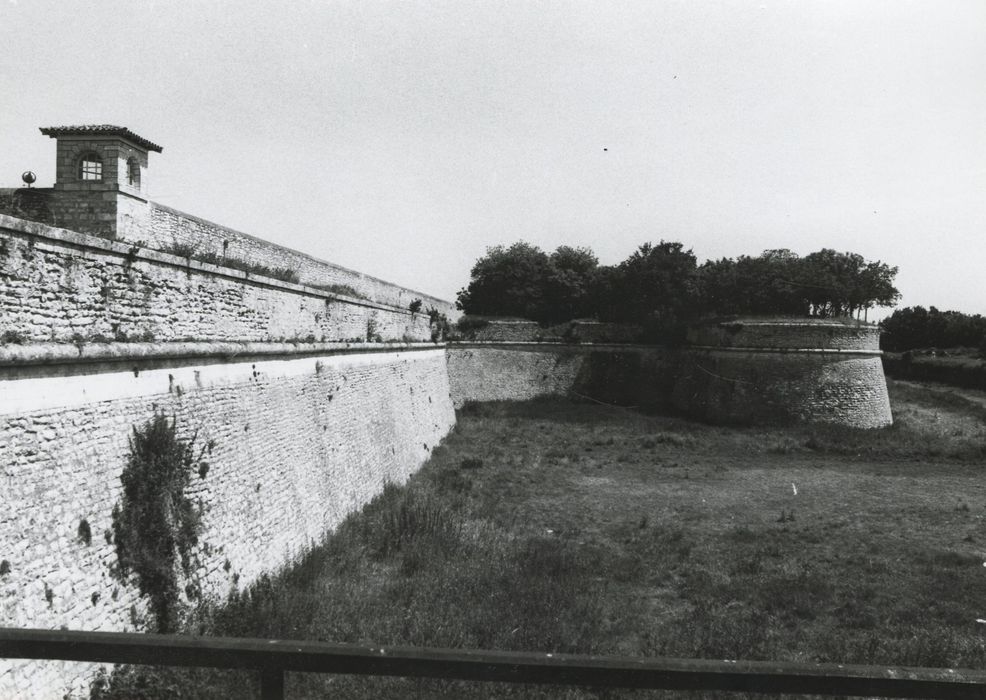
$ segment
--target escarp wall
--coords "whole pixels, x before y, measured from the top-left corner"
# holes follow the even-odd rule
[[[569,395],[616,404],[670,409],[712,423],[752,424],[809,421],[836,423],[861,428],[881,427],[893,422],[878,346],[878,328],[814,319],[736,319],[697,327],[690,332],[687,345],[678,348],[587,344],[571,346],[553,346],[534,343],[456,344],[448,349],[448,367],[455,406],[471,401],[528,399],[545,395]]]
[[[393,340],[426,341],[430,339],[429,316],[396,306],[363,300],[104,239],[18,219],[0,214],[0,333],[19,342],[65,342],[80,343],[148,338],[159,341],[189,340],[238,341],[332,341]]]
[[[775,423],[793,421],[828,422],[859,428],[876,428],[892,424],[892,416],[879,347],[878,327],[821,319],[759,319],[753,318],[711,323],[693,328],[688,335],[689,346],[681,352],[671,403],[685,413],[713,423]]]
[[[527,400],[547,396],[567,396],[626,406],[664,408],[669,406],[675,370],[675,353],[666,348],[652,346],[588,345],[575,346],[528,343],[457,343],[447,348],[448,373],[453,400],[456,409],[469,401]]]
[[[193,473],[189,496],[201,507],[203,527],[183,596],[219,598],[284,565],[380,491],[386,481],[400,483],[417,470],[454,424],[444,347],[421,341],[430,338],[427,316],[388,305],[336,295],[24,221],[0,218],[0,558],[0,626],[120,631],[149,629],[148,609],[132,578],[115,574],[117,556],[112,537],[112,509],[119,501],[132,431],[160,412],[174,419],[183,438],[194,439],[208,468]],[[84,696],[93,665],[0,660],[0,697],[61,698],[67,690]],[[79,537],[83,521],[92,539]]]

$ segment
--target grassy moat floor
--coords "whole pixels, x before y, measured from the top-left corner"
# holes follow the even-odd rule
[[[828,426],[724,428],[614,407],[557,400],[466,406],[456,428],[406,487],[390,487],[296,566],[275,578],[262,580],[219,608],[201,612],[195,627],[213,635],[323,640],[335,642],[611,654],[986,668],[986,568],[986,408],[978,397],[910,384],[890,383],[896,425],[884,430],[858,431]],[[704,697],[690,694],[288,674],[287,698],[543,697],[547,698]],[[102,698],[258,698],[258,680],[250,673],[144,668],[118,670],[92,696]]]

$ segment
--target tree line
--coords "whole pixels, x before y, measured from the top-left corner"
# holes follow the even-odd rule
[[[955,311],[941,311],[933,306],[927,309],[921,306],[915,306],[897,310],[881,322],[881,346],[884,350],[899,352],[920,348],[939,348],[972,347],[986,350],[986,318],[979,314],[971,315]]]
[[[893,284],[897,269],[879,261],[872,262],[855,253],[823,249],[802,257],[786,249],[764,251],[761,255],[711,260],[699,265],[693,252],[678,242],[662,241],[656,244],[645,243],[617,265],[604,266],[590,248],[561,246],[549,254],[523,240],[508,247],[494,245],[472,266],[470,283],[457,294],[457,307],[470,315],[516,316],[550,324],[580,318],[639,324],[662,336],[676,335],[685,324],[702,316],[764,314],[827,317],[859,317],[875,306],[892,306],[901,296]]]

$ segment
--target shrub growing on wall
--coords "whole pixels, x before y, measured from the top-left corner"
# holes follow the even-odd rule
[[[450,330],[450,324],[448,318],[432,306],[428,311],[429,318],[430,336],[432,342],[437,343],[444,340],[448,337]]]
[[[128,462],[121,475],[123,490],[122,499],[113,509],[113,529],[121,574],[135,574],[141,594],[149,596],[158,632],[166,633],[175,630],[178,619],[178,563],[186,574],[189,570],[191,550],[196,543],[200,527],[200,512],[185,494],[194,466],[194,439],[182,440],[177,436],[175,422],[162,414],[156,414],[141,427],[134,426],[130,441]]]

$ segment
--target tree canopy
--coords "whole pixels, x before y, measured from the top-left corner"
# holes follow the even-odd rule
[[[536,246],[522,241],[507,247],[493,246],[474,264],[469,285],[458,293],[457,306],[468,314],[479,315],[519,316],[548,324],[583,317],[645,325],[666,335],[680,331],[684,323],[705,315],[779,314],[823,317],[858,316],[876,306],[893,306],[900,296],[893,283],[898,269],[879,261],[868,261],[856,253],[823,249],[801,257],[787,249],[768,250],[756,256],[717,259],[698,265],[694,253],[679,242],[645,243],[616,266],[601,266],[591,249],[562,246],[549,255]]]
[[[765,251],[758,257],[743,256],[704,263],[700,270],[706,311],[721,314],[785,314],[822,317],[854,316],[876,306],[892,306],[901,296],[892,283],[899,269],[878,261],[869,263],[860,254],[824,249],[801,257],[786,249]]]
[[[590,285],[599,262],[595,255],[590,249],[561,246],[549,256],[538,247],[521,241],[506,248],[502,246],[491,247],[473,266],[470,285],[457,294],[457,306],[471,314],[480,315],[516,316],[543,322],[559,322],[583,315],[589,302]]]
[[[941,311],[933,306],[927,309],[921,306],[916,306],[896,310],[880,324],[882,329],[881,346],[886,350],[897,352],[920,348],[931,348],[974,347],[986,350],[986,318],[978,314],[970,315],[955,311]]]

